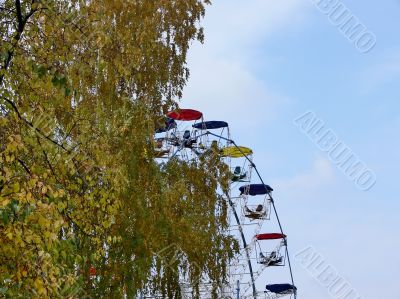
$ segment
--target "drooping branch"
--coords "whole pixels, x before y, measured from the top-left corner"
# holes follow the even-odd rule
[[[48,136],[38,128],[31,122],[24,118],[21,114],[14,102],[9,99],[5,97],[2,98],[6,101],[6,102],[10,104],[13,109],[17,114],[18,118],[24,122],[26,124],[32,128],[47,140],[61,148],[66,151],[68,151],[68,149],[64,146],[51,138]]]
[[[15,2],[16,12],[18,23],[18,30],[17,32],[21,34],[23,31],[25,25],[24,23],[24,19],[22,15],[21,8],[21,4],[19,0],[16,0]]]
[[[20,159],[18,158],[17,160],[28,174],[31,175],[31,172],[25,163],[26,162],[24,162]]]
[[[7,53],[6,57],[4,61],[4,65],[0,68],[0,70],[7,70],[9,67],[12,59],[14,55],[15,50],[21,38],[25,28],[25,26],[30,17],[38,10],[35,8],[33,8],[33,4],[35,4],[36,0],[32,0],[32,6],[30,11],[24,16],[22,13],[21,5],[20,0],[16,0],[15,3],[15,9],[17,21],[17,25],[16,27],[17,29],[14,37],[13,38],[12,46],[11,47],[7,52]],[[4,73],[0,75],[0,87],[3,83],[4,77]]]

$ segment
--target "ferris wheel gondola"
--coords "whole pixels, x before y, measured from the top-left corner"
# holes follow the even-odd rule
[[[239,189],[244,202],[243,205],[243,215],[252,221],[257,220],[269,220],[270,218],[271,205],[271,201],[268,195],[274,190],[268,185],[260,184],[249,184],[240,187]],[[255,197],[259,198],[259,196],[262,196],[258,204],[254,205],[249,204],[249,197]]]
[[[265,233],[263,234],[259,234],[255,236],[256,241],[256,245],[259,249],[259,253],[257,255],[257,247],[256,250],[256,255],[257,263],[261,264],[267,267],[276,266],[285,266],[286,255],[286,251],[281,249],[286,245],[286,235],[278,233]],[[276,247],[272,250],[268,251],[263,251],[260,241],[265,241],[268,240],[280,240]]]
[[[207,153],[211,150],[215,152],[213,153],[217,155],[219,150],[228,146],[229,144],[230,135],[229,130],[229,126],[227,122],[223,121],[204,121],[202,122],[196,123],[192,125],[194,131],[194,135],[198,136],[199,142],[199,147]],[[208,134],[209,130],[212,130],[215,134],[212,135]]]
[[[266,298],[270,299],[274,299],[290,295],[296,295],[297,291],[297,288],[293,285],[285,283],[286,284],[272,284],[266,285],[266,291],[265,289]]]
[[[199,137],[190,125],[195,124],[199,121],[201,122],[203,118],[203,114],[199,111],[191,109],[180,109],[166,113],[166,120],[164,126],[156,130],[156,158],[170,159],[178,156],[182,159],[188,161],[192,161],[196,159],[196,157],[200,155],[204,149],[199,145]]]
[[[252,160],[253,152],[250,148],[242,146],[231,145],[229,142],[227,147],[221,148],[221,155],[226,161],[230,169],[231,173],[231,184],[232,190],[241,183],[249,183],[251,180],[252,167],[253,165]]]

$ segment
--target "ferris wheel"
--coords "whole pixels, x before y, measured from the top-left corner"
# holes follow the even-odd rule
[[[297,298],[297,291],[293,278],[287,246],[287,237],[284,233],[281,225],[272,195],[273,188],[265,184],[253,160],[253,150],[244,146],[239,146],[232,140],[228,123],[224,121],[204,121],[203,114],[199,111],[191,109],[180,109],[166,114],[165,123],[155,131],[155,146],[156,160],[166,163],[172,159],[177,159],[189,162],[198,160],[204,155],[217,152],[221,160],[226,163],[230,172],[230,182],[228,191],[219,191],[230,207],[228,216],[229,220],[229,228],[226,233],[235,238],[239,245],[239,251],[229,264],[228,280],[219,293],[220,297],[225,299],[250,298],[264,298],[273,299],[282,297]],[[278,267],[285,268],[289,269],[291,283],[272,283],[262,282],[265,288],[259,289],[259,280],[263,278],[262,273],[270,268]],[[279,232],[271,232],[264,228],[265,221],[275,221],[279,228]],[[209,287],[206,281],[200,285],[202,298],[211,298]],[[182,288],[187,287],[187,283],[182,281]]]

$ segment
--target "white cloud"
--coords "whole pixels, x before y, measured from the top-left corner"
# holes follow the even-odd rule
[[[212,6],[208,8],[204,24],[206,31],[206,40],[213,46],[217,53],[224,55],[226,50],[236,52],[242,48],[248,48],[262,42],[268,35],[278,32],[288,25],[295,25],[302,16],[303,8],[307,6],[307,2],[300,0],[287,0],[277,1],[255,0],[241,1],[243,0],[221,0],[219,1],[214,1]]]
[[[271,89],[253,70],[260,63],[265,64],[265,56],[254,58],[254,52],[259,52],[266,37],[281,30],[286,26],[295,24],[305,5],[303,0],[287,0],[278,2],[259,0],[240,1],[236,0],[221,0],[208,7],[203,24],[205,28],[206,40],[204,45],[194,44],[189,55],[189,65],[191,72],[189,83],[184,92],[184,97],[181,103],[181,108],[191,108],[201,110],[205,115],[206,119],[224,120],[228,121],[235,135],[255,128],[278,114],[279,108],[290,100],[280,93]]]
[[[208,120],[223,120],[228,121],[233,132],[247,131],[255,128],[260,123],[274,116],[279,103],[285,103],[287,99],[270,91],[262,81],[256,77],[248,70],[234,62],[210,57],[206,61],[202,60],[192,64],[192,77],[188,87],[185,93],[185,98],[181,106],[186,106],[194,107],[202,111]]]
[[[400,78],[400,53],[398,48],[396,51],[386,53],[385,57],[381,59],[381,61],[372,65],[365,69],[361,75],[361,83],[363,91],[367,93],[374,90],[391,80]]]
[[[331,162],[327,159],[322,158],[318,158],[313,161],[311,168],[303,173],[291,178],[280,180],[275,181],[274,184],[279,190],[290,190],[291,193],[296,194],[309,194],[309,192],[333,182],[335,178],[334,170]]]

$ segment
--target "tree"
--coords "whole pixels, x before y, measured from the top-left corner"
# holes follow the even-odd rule
[[[227,262],[232,256],[235,242],[226,235],[226,202],[216,194],[217,186],[226,186],[226,168],[215,155],[196,164],[173,163],[163,166],[154,163],[153,131],[165,112],[176,107],[189,74],[186,64],[187,52],[192,39],[204,40],[199,22],[204,15],[206,0],[108,1],[18,1],[5,0],[1,3],[0,130],[0,154],[0,293],[8,297],[80,297],[84,295],[100,297],[135,297],[139,291],[158,292],[169,298],[180,298],[183,292],[178,283],[185,273],[193,288],[193,297],[198,296],[198,280],[206,275],[213,283],[215,293],[225,280]]]

